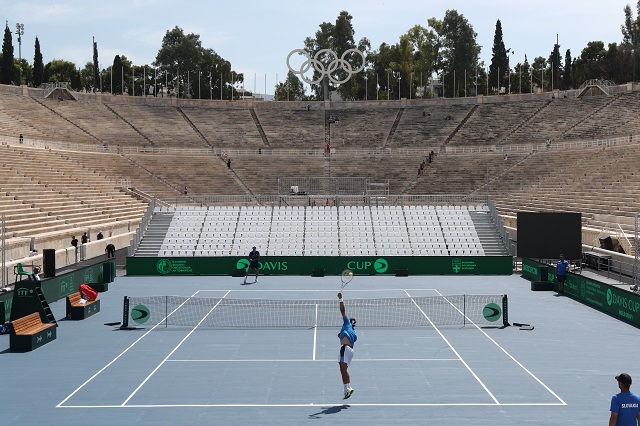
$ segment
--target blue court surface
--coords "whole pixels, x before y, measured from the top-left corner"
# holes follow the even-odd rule
[[[2,394],[0,424],[12,425],[217,424],[225,425],[316,424],[540,425],[607,424],[610,397],[618,391],[614,376],[624,371],[640,381],[636,352],[640,345],[640,330],[565,297],[557,297],[551,292],[531,292],[529,282],[517,276],[414,276],[408,277],[356,276],[344,291],[347,308],[349,299],[399,298],[464,294],[508,294],[510,322],[533,324],[534,330],[470,324],[429,327],[360,327],[350,374],[355,393],[349,400],[342,400],[342,384],[337,361],[339,349],[338,327],[214,328],[191,326],[137,325],[133,331],[104,324],[122,321],[123,297],[172,295],[255,299],[332,300],[338,320],[339,277],[261,277],[258,284],[242,285],[242,278],[220,277],[117,277],[107,293],[101,293],[101,312],[82,321],[66,321],[64,300],[50,304],[59,324],[56,340],[30,353],[10,353],[8,335],[0,336]]]

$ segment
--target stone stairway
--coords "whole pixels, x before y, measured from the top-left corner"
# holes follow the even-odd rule
[[[486,256],[504,256],[509,254],[502,240],[497,231],[491,215],[489,212],[469,212],[479,238]]]
[[[134,256],[145,257],[153,257],[157,256],[168,230],[174,214],[168,213],[154,213],[153,217],[148,226]]]

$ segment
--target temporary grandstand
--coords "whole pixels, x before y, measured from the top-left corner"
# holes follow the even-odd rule
[[[106,242],[129,248],[131,257],[243,257],[252,245],[260,246],[264,256],[362,256],[473,257],[515,255],[517,211],[575,211],[583,213],[583,244],[594,247],[602,236],[614,236],[626,254],[621,258],[631,265],[635,256],[640,179],[636,166],[640,155],[639,91],[631,84],[591,90],[464,98],[345,102],[289,102],[219,101],[77,93],[55,97],[50,90],[0,85],[0,131],[2,240],[4,261],[3,286],[9,282],[9,272],[15,263],[41,262],[43,249],[55,249],[57,265],[74,263],[70,239],[86,232],[92,240],[81,247],[82,258],[102,256]],[[97,241],[99,231],[106,239]]]

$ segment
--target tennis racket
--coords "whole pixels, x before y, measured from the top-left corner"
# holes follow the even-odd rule
[[[341,288],[344,289],[344,288],[353,278],[353,271],[349,269],[342,270],[341,277],[342,284]]]

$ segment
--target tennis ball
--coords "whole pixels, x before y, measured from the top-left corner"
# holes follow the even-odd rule
[[[131,311],[131,318],[136,322],[140,324],[142,324],[148,321],[150,317],[150,312],[148,308],[146,306],[142,305],[136,305]]]
[[[493,322],[497,321],[501,316],[501,310],[500,306],[494,303],[488,303],[483,309],[483,314],[484,318],[488,321]]]

